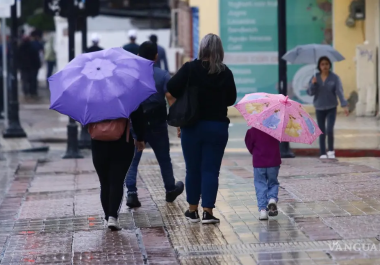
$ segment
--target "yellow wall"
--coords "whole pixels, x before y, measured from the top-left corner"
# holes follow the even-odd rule
[[[200,39],[201,39],[206,35],[209,33],[219,34],[219,0],[190,0],[190,6],[193,7],[198,7],[199,9],[199,29]]]
[[[356,51],[356,46],[359,44],[363,44],[365,33],[365,26],[363,21],[357,21],[355,27],[351,28],[346,26],[345,22],[349,14],[349,6],[352,1],[342,0],[333,0],[333,9],[334,41],[334,46],[345,58],[345,60],[334,64],[334,72],[339,75],[342,81],[346,98],[348,98],[353,91],[356,91],[356,68],[354,59]]]

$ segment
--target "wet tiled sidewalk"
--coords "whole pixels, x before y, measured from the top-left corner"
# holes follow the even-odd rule
[[[183,214],[187,207],[185,194],[180,196],[174,203],[166,203],[159,167],[152,154],[145,154],[141,164],[138,183],[139,196],[143,206],[137,210],[129,210],[123,203],[120,219],[123,231],[111,232],[104,228],[102,212],[99,200],[99,184],[90,158],[79,160],[62,160],[52,155],[48,160],[31,157],[17,160],[6,157],[0,163],[2,171],[0,194],[0,264],[326,264],[380,264],[380,196],[378,190],[380,179],[380,159],[348,159],[344,161],[321,161],[317,159],[302,158],[284,160],[280,174],[280,189],[279,216],[268,221],[259,221],[253,182],[251,159],[248,155],[236,154],[227,154],[224,159],[220,177],[220,184],[215,213],[221,220],[220,225],[205,225],[188,223]],[[181,153],[172,153],[176,179],[185,180],[185,165]]]

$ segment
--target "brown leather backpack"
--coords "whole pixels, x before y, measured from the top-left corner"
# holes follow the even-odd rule
[[[89,124],[88,129],[88,131],[90,135],[93,140],[106,141],[115,141],[120,139],[125,131],[126,130],[127,130],[126,135],[126,140],[128,143],[129,139],[129,132],[130,124],[129,119],[121,118],[120,119],[112,120],[108,120]]]

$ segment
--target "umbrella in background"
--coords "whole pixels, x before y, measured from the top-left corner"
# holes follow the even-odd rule
[[[50,108],[70,117],[84,125],[105,120],[111,120],[121,118],[129,118],[130,114],[138,108],[140,104],[153,94],[157,92],[153,75],[153,62],[128,52],[121,48],[112,48],[107,50],[79,55],[74,59],[62,70],[52,76],[48,79],[51,96],[51,104]]]
[[[299,143],[312,144],[322,133],[317,125],[300,103],[293,101],[282,95],[262,93],[254,93],[252,94],[247,94],[240,102],[235,105],[235,108],[243,115],[249,126],[256,128],[272,136],[281,142],[294,142]]]
[[[320,57],[325,56],[329,58],[333,62],[337,62],[341,61],[345,59],[341,54],[330,45],[320,44],[308,44],[306,45],[300,45],[287,52],[282,58],[283,59],[293,64],[317,64]]]

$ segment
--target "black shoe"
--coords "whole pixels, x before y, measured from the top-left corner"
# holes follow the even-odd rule
[[[134,208],[141,207],[141,204],[138,198],[138,197],[137,193],[130,193],[132,194],[128,194],[127,201],[126,205],[130,208]]]
[[[205,224],[213,224],[220,223],[220,220],[209,213],[205,211],[203,212],[203,216],[202,223]]]
[[[175,186],[176,186],[175,190],[170,192],[166,193],[166,201],[170,203],[175,201],[175,200],[179,195],[183,193],[184,189],[184,183],[182,181],[178,181]]]
[[[199,217],[198,211],[196,211],[190,212],[188,209],[185,213],[185,215],[186,219],[193,223],[195,223],[200,222],[200,218]]]
[[[269,216],[273,217],[278,215],[277,203],[275,199],[271,198],[269,201],[268,206],[269,213],[268,211]]]

